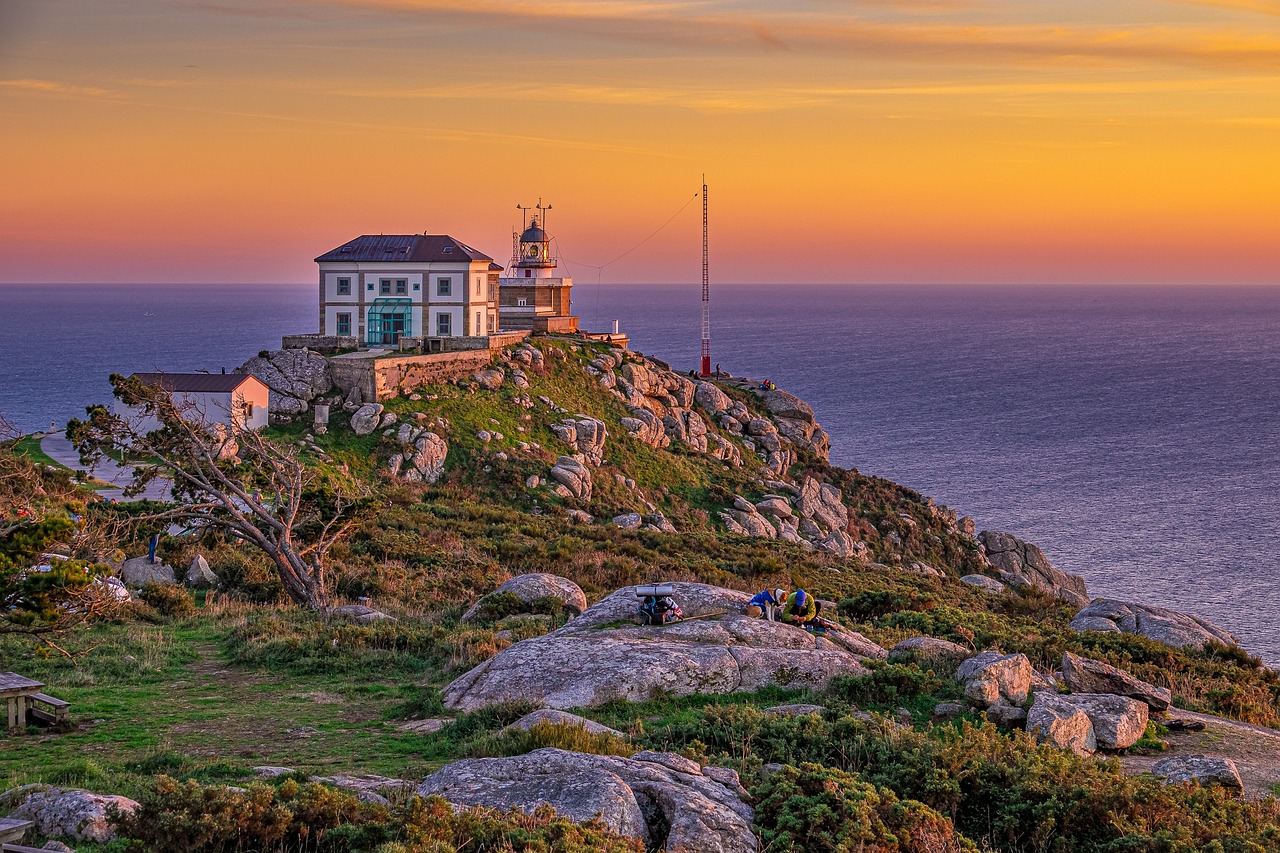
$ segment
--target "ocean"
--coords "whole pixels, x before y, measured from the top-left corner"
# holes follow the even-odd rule
[[[712,361],[731,373],[769,379],[809,401],[832,438],[832,462],[895,480],[975,518],[980,529],[1002,529],[1041,546],[1056,566],[1083,575],[1091,594],[1185,609],[1225,626],[1271,666],[1280,661],[1280,288],[712,285]],[[86,403],[110,401],[107,374],[143,370],[231,369],[262,349],[278,347],[280,334],[315,330],[315,285],[197,286],[124,285],[0,286],[5,324],[0,329],[0,411],[28,431],[81,414]],[[616,318],[636,349],[686,371],[699,356],[699,285],[597,285],[579,280],[573,303],[586,328],[608,330]]]

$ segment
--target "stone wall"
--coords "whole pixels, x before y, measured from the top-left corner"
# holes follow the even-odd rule
[[[381,401],[394,398],[403,393],[407,393],[423,385],[448,381],[473,375],[476,371],[490,363],[493,354],[486,348],[481,350],[476,350],[401,357],[382,357],[371,362],[375,396],[364,399]]]
[[[354,350],[358,348],[358,339],[354,336],[321,335],[315,334],[304,334],[300,335],[287,335],[282,337],[281,349],[309,349],[316,352],[327,354],[348,350]]]

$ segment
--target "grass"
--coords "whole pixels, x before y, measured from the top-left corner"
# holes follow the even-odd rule
[[[26,457],[33,462],[42,465],[65,469],[67,466],[63,465],[55,460],[43,451],[40,445],[40,439],[33,435],[26,435],[17,441],[12,449],[15,454]]]

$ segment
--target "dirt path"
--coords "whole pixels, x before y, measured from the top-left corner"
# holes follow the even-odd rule
[[[1204,731],[1174,731],[1164,738],[1170,749],[1156,756],[1128,755],[1119,758],[1126,772],[1135,773],[1147,772],[1159,760],[1176,755],[1199,755],[1232,759],[1236,764],[1245,787],[1245,795],[1250,798],[1258,798],[1273,794],[1272,786],[1280,782],[1280,731],[1195,712],[1173,709],[1170,713],[1171,718],[1204,722]]]

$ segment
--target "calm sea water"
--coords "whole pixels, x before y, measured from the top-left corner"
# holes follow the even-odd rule
[[[1273,666],[1280,661],[1280,288],[1017,288],[720,285],[713,290],[713,360],[735,374],[771,379],[810,402],[832,437],[832,461],[902,482],[976,519],[981,529],[1003,529],[1041,545],[1057,566],[1084,575],[1091,594],[1160,604],[1197,613],[1227,627]],[[314,284],[282,286],[1,286],[0,409],[26,430],[46,428],[110,398],[105,376],[113,371],[231,369],[261,349],[277,347],[281,333],[315,330]],[[687,370],[698,362],[700,289],[696,286],[579,285],[574,307],[588,328],[604,330],[617,318],[637,349]]]

